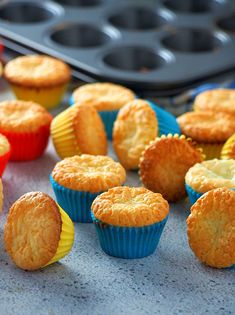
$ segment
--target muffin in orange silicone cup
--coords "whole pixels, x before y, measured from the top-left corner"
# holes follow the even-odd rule
[[[50,130],[50,124],[52,120],[52,116],[40,105],[32,102],[12,100],[14,101],[6,101],[0,103],[0,133],[6,136],[11,146],[11,151],[10,160],[15,161],[26,161],[35,159],[41,156],[46,148],[48,141]]]
[[[63,62],[57,59],[48,56],[40,55],[28,55],[15,58],[6,64],[4,71],[4,75],[8,82],[9,82],[12,89],[17,98],[21,100],[33,101],[40,104],[47,109],[53,108],[59,104],[65,92],[71,77],[71,72],[69,67]]]
[[[11,148],[9,142],[5,136],[1,134],[0,135],[0,177],[2,176],[7,164],[10,157],[11,152]]]

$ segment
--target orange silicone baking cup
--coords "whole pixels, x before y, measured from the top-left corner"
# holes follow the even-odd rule
[[[47,146],[50,132],[50,125],[40,127],[38,131],[34,132],[24,132],[26,133],[18,132],[12,132],[8,131],[0,130],[0,134],[1,133],[6,136],[11,146],[11,150],[10,161],[27,161],[36,159],[41,156],[44,152]]]
[[[9,150],[9,151],[4,154],[5,155],[0,156],[0,177],[2,177],[4,171],[9,160],[11,154],[11,150]]]

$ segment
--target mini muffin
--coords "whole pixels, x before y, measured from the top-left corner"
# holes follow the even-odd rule
[[[189,244],[192,250],[198,259],[205,264],[212,267],[219,268],[229,267],[235,264],[235,192],[225,187],[211,190],[198,199],[191,209],[191,213],[187,220],[187,231]]]
[[[200,196],[208,191],[216,188],[225,187],[232,189],[235,189],[235,160],[222,160],[214,159],[195,164],[189,169],[185,177],[186,189],[191,203],[193,204]]]
[[[175,130],[175,132],[179,131],[176,121],[174,117],[168,117],[165,112],[154,104],[144,100],[139,99],[128,103],[120,110],[114,125],[113,134],[113,143],[114,149],[120,161],[125,168],[134,170],[138,168],[140,156],[145,147],[151,140],[155,139],[158,134],[162,135],[166,132],[170,131],[170,129]],[[168,129],[164,128],[165,124],[168,124]],[[174,120],[172,123],[171,118]]]
[[[235,118],[235,90],[231,89],[216,89],[207,91],[204,92],[199,94],[196,98],[194,104],[194,109],[197,111],[206,111],[208,110],[216,112],[221,112],[233,115]]]
[[[114,122],[116,119],[119,109],[127,103],[135,99],[135,94],[129,89],[120,85],[115,84],[111,83],[89,83],[91,84],[86,84],[78,88],[73,92],[72,97],[72,103],[79,102],[88,104],[95,107],[99,113],[104,123],[108,139],[112,140],[112,131]]]
[[[3,188],[2,181],[0,178],[0,214],[2,212],[3,208]]]
[[[186,192],[184,182],[185,175],[189,168],[195,164],[203,160],[202,150],[196,146],[196,145],[191,139],[187,139],[185,136],[171,135],[163,136],[152,141],[146,148],[142,154],[140,161],[140,168],[139,173],[141,180],[145,187],[155,192],[158,192],[162,194],[164,198],[171,202],[177,201],[186,196]]]
[[[10,157],[11,151],[10,145],[8,140],[7,139],[4,135],[0,134],[0,177],[2,176],[7,164]]]
[[[50,177],[50,180],[58,202],[61,206],[69,215],[73,221],[84,222],[92,222],[90,211],[91,204],[97,195],[113,187],[122,185],[126,178],[126,173],[123,167],[119,163],[115,162],[108,156],[96,156],[83,154],[84,155],[67,158],[57,163],[54,168]]]
[[[103,123],[96,110],[94,107],[80,103],[76,103],[74,106],[69,108],[62,112],[53,119],[51,126],[51,134],[55,149],[58,155],[62,158],[83,154],[102,155],[106,155],[107,151],[107,141]]]
[[[71,72],[69,67],[64,62],[48,56],[40,55],[29,55],[18,57],[7,63],[7,64],[4,70],[4,74],[17,98],[23,100],[34,101],[49,109],[57,106],[60,102],[66,90],[66,88],[71,77]]]
[[[225,143],[222,148],[221,153],[221,159],[235,159],[235,132]]]
[[[223,144],[235,131],[235,120],[233,116],[222,112],[204,111],[199,111],[197,112],[189,112],[182,115],[178,118],[178,122],[180,126],[182,133],[191,138],[198,143],[200,147],[202,147],[207,159],[219,158]]]
[[[164,227],[168,217],[169,209],[168,202],[159,194],[154,193],[142,187],[135,188],[133,187],[115,187],[100,195],[95,199],[92,205],[92,217],[99,239],[101,247],[104,252],[112,256],[123,258],[141,258],[150,255],[155,251],[161,236]]]
[[[6,136],[11,146],[11,152],[10,159],[13,161],[26,161],[35,159],[41,156],[47,147],[50,130],[50,124],[52,120],[52,116],[41,106],[32,102],[11,100],[13,101],[0,102],[0,133]]]
[[[18,199],[10,208],[4,230],[4,239],[5,247],[12,260],[19,268],[27,270],[35,270],[44,267],[57,261],[65,256],[72,248],[74,237],[74,227],[72,222],[68,216],[56,203],[51,197],[41,192],[29,192]]]

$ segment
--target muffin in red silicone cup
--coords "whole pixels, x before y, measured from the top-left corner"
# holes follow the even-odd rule
[[[10,101],[5,101],[0,103],[0,133],[6,136],[11,146],[11,150],[10,161],[26,161],[33,160],[41,156],[44,152],[47,146],[50,132],[50,124],[52,120],[52,116],[47,111],[47,110],[40,105],[30,101],[25,101],[14,100]]]
[[[2,177],[4,171],[9,160],[11,152],[11,147],[8,140],[7,139],[4,135],[0,134],[0,177]]]

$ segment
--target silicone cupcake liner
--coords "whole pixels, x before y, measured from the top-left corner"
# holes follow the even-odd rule
[[[229,138],[223,146],[221,152],[221,159],[235,159],[235,134]]]
[[[47,146],[49,137],[50,130],[50,126],[42,126],[38,131],[34,132],[22,133],[23,132],[18,133],[10,132],[2,130],[0,132],[1,133],[6,136],[11,146],[11,150],[10,161],[27,161],[36,159],[40,157],[44,152]]]
[[[11,154],[11,150],[9,150],[9,151],[4,154],[5,155],[0,156],[0,177],[2,177],[4,171],[9,160]]]
[[[60,212],[62,221],[62,227],[61,232],[60,239],[57,250],[54,256],[44,267],[49,265],[59,260],[65,256],[69,253],[73,245],[75,232],[74,231],[74,227],[73,223],[65,211],[58,205],[59,207]]]
[[[54,181],[54,180],[50,174],[50,181],[52,185],[58,204],[62,207],[73,221],[83,223],[92,223],[91,212],[91,205],[94,200],[100,193],[93,193],[73,190],[60,185]]]
[[[198,146],[202,148],[205,155],[205,160],[210,160],[215,158],[219,159],[221,154],[222,146],[223,148],[223,142],[222,144],[220,143],[216,144],[202,143],[198,142]]]
[[[196,191],[192,189],[189,185],[185,184],[185,186],[189,199],[191,204],[194,204],[197,200],[198,199],[204,194],[202,193],[196,192]]]
[[[179,125],[178,124],[176,119],[173,115],[162,109],[158,106],[152,102],[148,100],[148,102],[153,110],[155,111],[158,120],[159,136],[164,135],[166,135],[170,133],[174,135],[175,134],[181,134]]]
[[[122,227],[106,224],[102,222],[95,218],[94,214],[91,212],[92,219],[96,229],[101,247],[104,252],[109,255],[121,258],[130,259],[142,258],[151,255],[156,249],[160,239],[162,232],[167,221],[168,217],[166,217],[163,221],[156,223],[152,225],[141,227]]]

